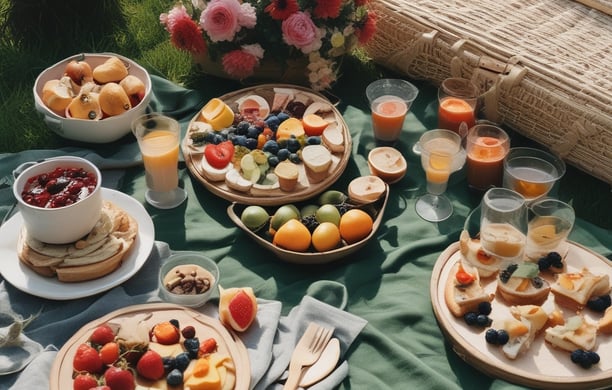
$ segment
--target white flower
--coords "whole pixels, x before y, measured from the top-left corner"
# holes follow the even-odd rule
[[[260,44],[253,44],[249,45],[243,45],[242,47],[243,51],[244,51],[259,59],[263,59],[265,50],[264,50]]]

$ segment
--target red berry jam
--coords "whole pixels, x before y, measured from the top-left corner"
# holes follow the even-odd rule
[[[63,168],[59,167],[52,171],[35,176],[28,179],[21,195],[23,200],[27,203],[34,206],[45,208],[56,208],[71,205],[88,196],[93,192],[97,184],[97,180],[94,174],[86,171],[82,168]]]

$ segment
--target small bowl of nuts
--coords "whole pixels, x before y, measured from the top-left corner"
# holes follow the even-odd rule
[[[159,293],[161,298],[166,301],[188,307],[194,308],[202,306],[209,300],[216,289],[220,275],[217,264],[211,259],[199,252],[185,251],[178,251],[172,253],[162,265],[159,274]]]

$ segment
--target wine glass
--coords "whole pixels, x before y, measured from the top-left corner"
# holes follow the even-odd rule
[[[421,151],[421,163],[426,174],[427,186],[427,193],[419,198],[416,203],[416,211],[419,216],[428,222],[441,222],[452,215],[453,209],[451,202],[442,195],[446,190],[450,174],[462,168],[465,161],[465,151],[461,145],[461,137],[453,131],[441,129],[434,129],[424,133],[419,140],[418,144]]]
[[[526,243],[526,236],[528,228],[528,211],[525,199],[522,195],[510,189],[496,187],[488,190],[483,196],[481,204],[480,240],[483,250],[488,254],[499,258],[507,262],[513,262],[522,261]]]

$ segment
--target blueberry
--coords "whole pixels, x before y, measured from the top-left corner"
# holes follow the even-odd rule
[[[265,121],[266,126],[275,131],[278,127],[281,121],[280,120],[277,115],[270,115]]]
[[[290,118],[289,114],[285,112],[280,112],[276,115],[279,121],[279,123],[281,123],[286,120]]]
[[[246,135],[249,127],[250,127],[250,123],[246,121],[240,121],[236,126],[236,133],[240,135]]]
[[[301,161],[301,159],[297,153],[290,153],[289,158],[290,161],[296,164],[299,164]]]
[[[247,141],[247,137],[244,135],[237,135],[234,139],[235,145],[244,146],[246,146]]]
[[[484,327],[490,325],[492,321],[487,315],[483,314],[478,314],[477,317],[476,322],[478,326]]]
[[[176,361],[174,357],[170,356],[165,356],[167,357],[162,357],[162,360],[165,372],[168,373],[174,369],[176,368]]]
[[[226,140],[221,134],[217,133],[216,133],[213,138],[213,142],[214,144],[218,144]]]
[[[174,369],[167,375],[166,380],[167,384],[171,386],[178,386],[183,384],[183,373],[178,369]]]
[[[551,264],[548,258],[546,257],[541,257],[538,261],[538,266],[540,271],[544,271],[550,268]]]
[[[181,371],[184,371],[190,363],[191,359],[188,352],[180,352],[175,358],[175,360],[176,368]]]
[[[321,137],[317,136],[309,136],[306,141],[308,145],[317,145],[321,144]]]
[[[570,357],[572,362],[577,364],[583,359],[584,351],[581,349],[577,349],[573,351],[572,350]]]
[[[488,315],[490,314],[492,310],[491,303],[488,301],[484,301],[478,304],[478,312],[481,314]]]
[[[181,329],[180,328],[180,324],[178,320],[176,319],[170,319],[169,322],[177,328]]]
[[[245,146],[250,149],[253,150],[257,148],[257,146],[258,142],[256,138],[248,138],[247,137]]]
[[[532,277],[531,281],[534,287],[537,288],[541,288],[543,285],[544,284],[543,279],[538,276],[537,276],[533,278]]]
[[[561,268],[563,264],[562,263],[562,256],[557,252],[549,252],[546,257],[551,265],[557,267],[557,268]]]
[[[585,352],[585,353],[592,364],[598,364],[600,360],[600,357],[596,352],[592,351]]]
[[[487,342],[487,343],[495,345],[496,344],[498,344],[498,338],[499,334],[497,330],[492,328],[489,328],[486,332],[485,334],[485,338]]]
[[[280,162],[278,157],[273,155],[272,155],[268,157],[268,163],[270,167],[276,167],[279,163]]]
[[[611,299],[610,295],[605,295],[603,296],[595,297],[588,300],[587,303],[587,307],[594,311],[599,312],[604,312],[610,305],[611,307]]]
[[[277,156],[280,162],[288,159],[290,154],[289,150],[285,148],[283,149],[279,149]]]
[[[199,338],[195,337],[193,338],[189,338],[184,340],[183,344],[186,350],[189,354],[189,355],[192,359],[197,358],[198,350],[200,346]]]
[[[247,132],[246,136],[249,138],[257,138],[260,133],[261,133],[261,129],[255,126],[250,126],[247,131]]]
[[[301,147],[301,145],[299,141],[295,138],[289,138],[287,141],[287,148],[290,152],[294,153],[298,151]]]
[[[500,329],[498,332],[497,343],[500,345],[505,345],[509,340],[509,335],[507,331],[503,329]]]
[[[474,312],[469,312],[464,315],[464,321],[465,321],[467,325],[472,326],[472,325],[476,325],[477,321],[478,314]]]
[[[279,151],[279,147],[278,143],[274,140],[268,140],[263,146],[262,150],[265,152],[268,152],[274,155],[277,155]]]

